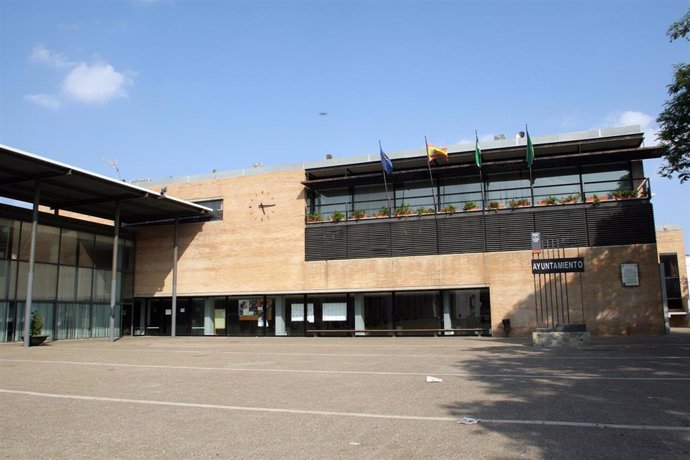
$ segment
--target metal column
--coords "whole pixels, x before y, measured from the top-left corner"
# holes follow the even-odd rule
[[[37,229],[38,221],[38,210],[40,195],[40,183],[36,181],[35,186],[33,207],[32,228],[31,232],[30,251],[29,269],[27,283],[27,293],[24,314],[24,325],[23,329],[24,335],[24,347],[26,348],[30,347],[31,324],[31,311],[35,258]]]
[[[176,324],[177,302],[177,270],[178,248],[178,237],[179,223],[178,219],[175,219],[174,226],[173,256],[173,274],[172,297],[172,314],[171,337],[176,337]]]
[[[115,309],[117,297],[117,279],[118,257],[119,236],[120,218],[120,206],[119,202],[116,202],[115,209],[114,226],[113,247],[112,251],[111,280],[110,308],[109,331],[109,342],[115,342]]]

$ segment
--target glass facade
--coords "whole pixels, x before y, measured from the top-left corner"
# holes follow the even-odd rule
[[[491,332],[489,288],[473,289],[358,293],[338,293],[283,296],[233,296],[177,299],[176,336],[200,335],[213,336],[266,336],[281,335],[301,337],[316,334],[326,334],[330,336],[359,334],[374,335],[408,334],[413,335],[432,335],[443,329],[454,329],[453,334],[475,335],[480,328],[483,335]],[[171,335],[172,315],[172,298],[149,298],[135,301],[131,325],[134,335]],[[130,317],[126,312],[122,318]]]
[[[529,170],[506,172],[484,172],[482,184],[479,175],[435,179],[433,189],[428,179],[393,183],[388,183],[388,196],[383,184],[359,185],[349,188],[321,189],[308,194],[307,213],[320,214],[327,220],[334,211],[341,211],[348,219],[354,211],[364,211],[366,216],[374,216],[383,208],[390,208],[391,214],[398,208],[407,205],[413,213],[431,208],[436,200],[439,212],[451,204],[458,212],[463,210],[508,208],[512,206],[563,204],[612,199],[622,192],[633,190],[635,183],[645,178],[632,178],[630,162],[613,163],[542,169],[533,170],[531,188]]]
[[[32,299],[32,310],[40,312],[44,322],[42,333],[52,339],[109,337],[112,249],[112,237],[98,234],[38,224],[37,232]],[[0,218],[0,342],[19,341],[23,334],[24,307],[26,302],[31,230],[31,223]],[[118,251],[120,259],[115,317],[116,336],[120,334],[120,310],[123,303],[130,302],[133,290],[134,250],[134,241],[120,238]]]

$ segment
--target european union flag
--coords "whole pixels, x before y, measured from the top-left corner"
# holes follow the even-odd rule
[[[384,152],[380,145],[380,155],[381,159],[382,167],[386,174],[391,174],[393,171],[393,166],[391,161],[387,155]]]

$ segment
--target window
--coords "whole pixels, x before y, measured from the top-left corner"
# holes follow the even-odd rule
[[[432,189],[429,181],[415,181],[413,182],[406,182],[397,188],[395,196],[396,200],[396,207],[407,205],[414,211],[421,207],[433,208],[435,199],[434,196],[434,190]]]
[[[193,203],[213,209],[213,216],[211,221],[223,221],[223,199],[213,199],[211,200],[194,200]]]
[[[582,178],[584,191],[586,196],[597,194],[601,197],[616,190],[621,190],[632,189],[633,187],[628,163],[614,163],[610,164],[582,166]]]
[[[581,201],[580,192],[580,177],[576,167],[568,167],[566,168],[557,168],[535,171],[534,176],[534,196],[537,203],[550,197],[555,197],[559,200],[566,200],[569,198],[576,197],[575,201]]]
[[[349,190],[346,188],[337,188],[317,191],[314,195],[314,212],[322,215],[326,221],[336,211],[341,212],[347,215],[349,210],[348,204],[350,200]]]
[[[361,210],[365,211],[367,215],[373,215],[385,208],[393,205],[391,201],[389,205],[389,196],[392,200],[393,196],[392,184],[388,184],[389,190],[388,196],[386,193],[385,185],[381,184],[379,185],[366,185],[354,187],[354,196],[353,198],[355,210]]]
[[[454,205],[457,209],[462,209],[466,203],[474,202],[479,206],[482,200],[481,185],[478,177],[465,177],[461,178],[456,178],[445,180],[441,183],[440,188],[441,193],[439,206],[443,207],[447,205]]]
[[[529,199],[530,195],[530,186],[528,173],[524,172],[512,172],[510,173],[499,173],[488,175],[486,186],[486,198],[488,202],[495,201],[504,206],[507,206],[510,200],[524,199],[525,198]]]
[[[682,298],[677,254],[664,254],[660,256],[660,261],[664,268],[665,285],[668,309],[683,309]]]

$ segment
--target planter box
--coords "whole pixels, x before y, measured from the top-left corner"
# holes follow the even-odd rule
[[[38,346],[42,344],[47,340],[48,336],[30,336],[29,345],[30,346]],[[22,342],[24,340],[24,336],[22,336],[21,338]]]

